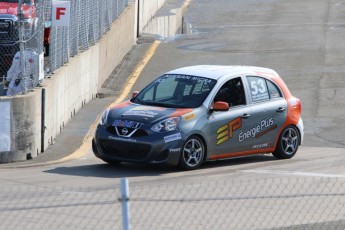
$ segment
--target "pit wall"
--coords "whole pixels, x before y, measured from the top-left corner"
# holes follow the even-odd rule
[[[0,97],[0,111],[2,105],[6,106],[10,108],[8,112],[3,112],[4,119],[0,122],[10,122],[10,134],[0,129],[0,134],[7,139],[0,146],[0,163],[5,163],[30,159],[35,157],[49,147],[57,136],[68,122],[78,111],[82,107],[91,100],[96,97],[97,92],[116,66],[120,63],[122,59],[135,43],[138,36],[137,32],[142,30],[162,5],[164,4],[165,0],[150,1],[138,0],[132,0],[124,11],[98,43],[82,53],[70,59],[68,63],[54,72],[49,78],[44,79],[42,87],[36,88],[30,92],[24,95],[18,95],[14,97]],[[140,20],[138,23],[138,14]]]
[[[140,34],[144,33],[143,29],[147,26],[148,22],[149,22],[154,18],[156,14],[166,1],[167,0],[138,0],[138,7],[140,11],[139,12],[139,34]]]
[[[192,0],[175,0],[173,1],[167,1],[164,7],[160,8],[158,12],[150,19],[150,23],[148,23],[144,26],[142,30],[142,34],[153,34],[162,38],[169,38],[174,36],[177,34],[189,33],[184,30],[189,29],[183,27],[185,23],[183,21],[183,16],[185,12]]]

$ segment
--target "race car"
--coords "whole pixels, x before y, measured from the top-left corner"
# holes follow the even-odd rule
[[[209,161],[257,154],[272,153],[277,159],[288,159],[294,156],[303,140],[303,122],[301,116],[301,103],[299,99],[293,96],[280,76],[272,69],[248,66],[232,66],[201,65],[180,68],[166,73],[154,80],[138,93],[133,93],[133,97],[129,100],[109,107],[103,114],[92,141],[92,146],[95,156],[110,164],[117,164],[121,162],[150,163],[166,163],[172,165],[178,165],[185,170],[197,169],[204,161]]]

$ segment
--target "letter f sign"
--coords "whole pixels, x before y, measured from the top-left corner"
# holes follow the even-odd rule
[[[52,1],[52,26],[69,26],[70,12],[70,2],[68,1]]]
[[[56,10],[56,20],[60,20],[60,16],[63,15],[65,15],[66,9],[65,7],[57,7]]]

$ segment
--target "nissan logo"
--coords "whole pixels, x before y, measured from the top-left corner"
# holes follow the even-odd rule
[[[128,129],[127,128],[123,128],[121,132],[123,135],[127,135],[128,133]]]

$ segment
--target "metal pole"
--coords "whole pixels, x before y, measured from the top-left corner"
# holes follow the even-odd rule
[[[129,202],[129,191],[128,180],[125,178],[121,178],[121,199],[122,207],[123,225],[123,229],[125,230],[129,230],[131,229],[130,222]]]
[[[21,77],[21,84],[23,84],[23,95],[26,91],[25,74],[25,66],[24,47],[24,38],[23,34],[24,26],[24,13],[22,9],[23,0],[19,0],[18,3],[17,14],[19,26],[18,32],[19,40],[20,56],[21,74],[20,79]]]
[[[41,152],[44,152],[45,148],[45,117],[45,111],[46,95],[46,90],[44,87],[42,90],[41,111]]]

